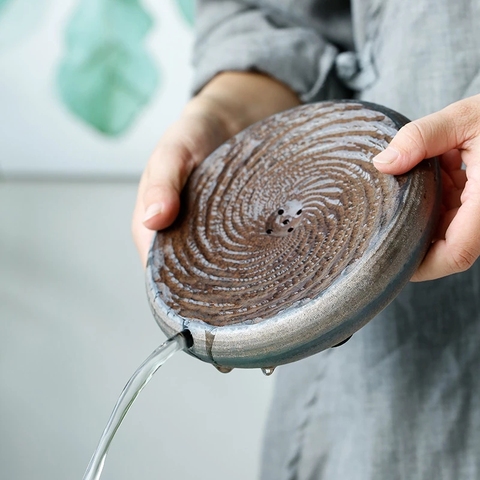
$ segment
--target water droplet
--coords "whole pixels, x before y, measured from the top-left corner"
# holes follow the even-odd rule
[[[268,376],[272,375],[275,370],[275,367],[266,367],[261,369],[264,375],[267,376]]]
[[[335,345],[334,345],[330,348],[335,348],[343,345],[347,342],[352,338],[352,335],[351,335],[339,343]]]
[[[234,368],[224,366],[216,365],[214,365],[216,369],[220,372],[225,374],[230,373],[233,369]]]

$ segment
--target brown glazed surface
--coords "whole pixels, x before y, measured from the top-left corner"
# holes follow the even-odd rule
[[[372,165],[372,158],[385,148],[399,127],[382,113],[356,103],[323,103],[300,107],[272,117],[242,132],[212,154],[191,176],[184,193],[182,214],[172,227],[157,235],[152,248],[157,252],[152,277],[158,288],[157,301],[163,302],[166,309],[186,319],[200,321],[219,327],[236,324],[256,324],[319,296],[348,270],[374,245],[377,232],[391,221],[398,206],[398,195],[405,178],[380,174]]]

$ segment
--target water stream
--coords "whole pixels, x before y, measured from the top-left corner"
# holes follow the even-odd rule
[[[84,475],[83,480],[99,480],[104,466],[106,456],[111,442],[128,411],[136,399],[139,394],[155,373],[173,354],[180,350],[186,349],[191,346],[191,337],[190,332],[184,331],[173,336],[155,350],[142,364],[136,371],[125,386],[113,410],[95,451]]]

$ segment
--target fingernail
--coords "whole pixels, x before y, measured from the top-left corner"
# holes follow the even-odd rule
[[[374,156],[373,161],[374,163],[383,164],[390,164],[394,162],[399,156],[399,152],[392,147],[387,147],[386,149],[375,157]]]
[[[145,222],[156,215],[157,215],[162,212],[163,208],[163,205],[159,203],[156,203],[151,205],[146,209],[145,214],[143,220],[143,222]]]

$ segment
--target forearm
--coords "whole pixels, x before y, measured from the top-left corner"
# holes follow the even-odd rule
[[[294,107],[301,103],[296,93],[284,84],[266,75],[252,72],[223,72],[213,78],[186,106],[184,114],[190,115],[205,114],[210,115],[219,122],[219,126],[226,136],[225,140],[252,124],[275,113]]]

